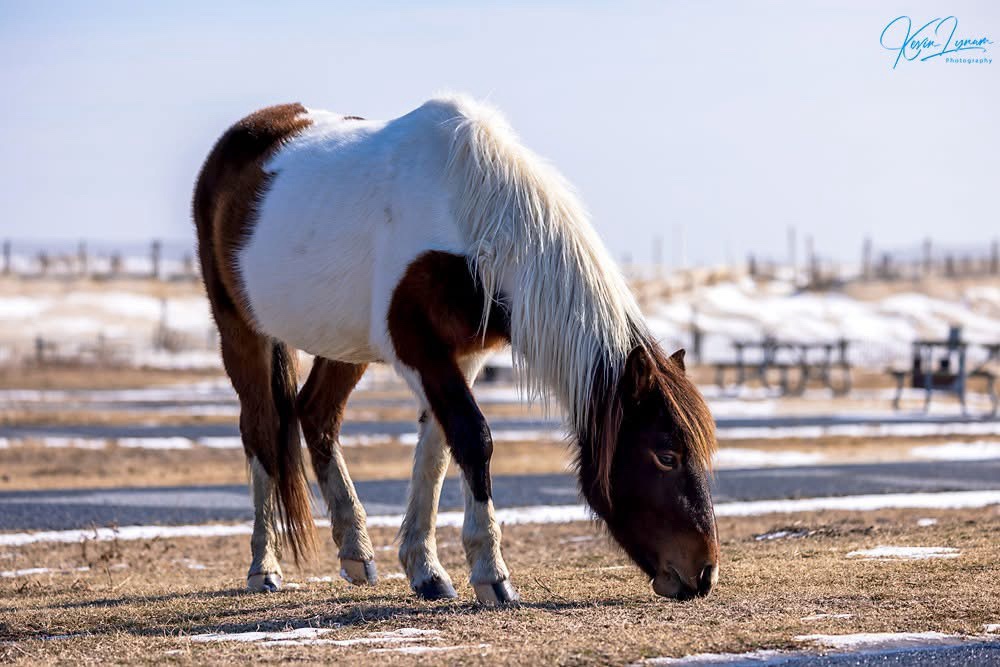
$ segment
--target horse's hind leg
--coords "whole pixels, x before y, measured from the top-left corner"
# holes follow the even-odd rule
[[[338,546],[341,565],[341,576],[351,583],[359,585],[376,583],[377,578],[374,560],[374,550],[366,529],[366,513],[358,498],[341,452],[339,434],[348,397],[365,371],[366,365],[339,362],[317,357],[312,370],[297,399],[297,411],[320,488],[330,510],[333,539]]]
[[[249,465],[255,514],[253,533],[251,539],[251,563],[247,576],[247,588],[253,591],[276,591],[281,587],[282,579],[279,520],[275,483],[260,460],[260,454],[273,450],[282,432],[281,417],[272,396],[272,341],[254,332],[235,318],[222,318],[220,322],[223,361],[240,401],[240,430]]]

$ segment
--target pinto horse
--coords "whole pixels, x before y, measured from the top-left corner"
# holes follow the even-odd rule
[[[238,122],[219,139],[199,174],[193,205],[203,277],[221,339],[222,360],[241,402],[240,429],[249,464],[255,513],[247,586],[257,592],[281,587],[280,548],[288,545],[297,561],[317,548],[299,433],[300,425],[329,514],[344,577],[353,584],[372,585],[377,578],[366,519],[337,442],[347,398],[370,362],[392,364],[420,401],[419,436],[398,554],[414,592],[424,599],[455,598],[455,588],[436,556],[435,521],[441,487],[451,456],[461,468],[465,498],[463,541],[474,591],[482,604],[503,604],[518,600],[501,552],[501,534],[491,498],[491,433],[470,389],[488,356],[510,345],[517,376],[529,395],[555,395],[576,441],[580,488],[588,504],[661,595],[681,599],[707,594],[717,581],[719,546],[707,476],[716,444],[713,421],[701,395],[685,375],[683,349],[668,357],[651,335],[625,281],[592,228],[584,208],[558,173],[521,144],[497,110],[462,96],[435,98],[394,121],[371,121],[290,104],[262,109]],[[293,348],[316,355],[309,377],[298,392]]]

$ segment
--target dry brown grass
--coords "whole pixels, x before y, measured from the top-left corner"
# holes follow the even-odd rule
[[[641,575],[588,524],[506,526],[504,551],[525,602],[518,609],[488,610],[473,605],[456,529],[440,531],[442,561],[452,574],[462,598],[456,602],[423,603],[412,598],[404,581],[389,578],[372,589],[353,589],[338,579],[333,584],[306,582],[305,577],[335,573],[332,545],[318,563],[303,571],[289,566],[285,576],[302,587],[267,596],[242,593],[247,538],[213,538],[71,545],[37,545],[4,551],[1,569],[91,566],[90,571],[0,580],[0,659],[23,663],[193,662],[222,664],[282,660],[349,663],[376,658],[390,664],[453,662],[485,664],[619,664],[646,657],[706,651],[742,651],[755,648],[799,648],[793,637],[800,634],[931,630],[977,635],[985,623],[999,623],[1000,595],[1000,511],[995,508],[975,511],[887,511],[875,513],[824,513],[722,520],[723,562],[719,588],[709,598],[683,604],[655,598]],[[438,646],[474,646],[448,653],[371,655],[371,645],[341,647],[328,645],[266,646],[256,643],[196,644],[184,636],[212,632],[230,633],[306,626],[336,628],[328,637],[342,640],[409,626],[442,631]],[[958,559],[903,562],[847,559],[850,550],[885,545],[959,547]],[[381,575],[399,571],[389,530],[378,529],[374,533]],[[755,535],[791,525],[816,531],[801,539],[755,541]],[[852,618],[803,620],[816,613],[849,613]],[[938,525],[917,528],[917,517],[938,517]],[[186,569],[184,558],[206,565],[204,570]]]
[[[0,365],[0,389],[131,389],[210,380],[221,377],[218,371],[212,370],[200,371],[185,371],[84,366],[69,365],[65,366],[40,366],[27,364],[15,366]]]

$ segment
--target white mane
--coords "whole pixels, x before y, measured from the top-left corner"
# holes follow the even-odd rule
[[[591,406],[597,373],[607,375],[598,387],[615,387],[638,331],[645,331],[640,311],[624,279],[589,222],[589,216],[561,175],[541,158],[522,146],[500,112],[466,98],[456,97],[434,102],[455,107],[453,133],[447,171],[453,192],[453,213],[467,235],[471,268],[479,275],[488,296],[505,292],[510,299],[511,335],[516,377],[530,398],[545,396],[545,388],[555,391],[579,434],[592,424]],[[492,304],[488,298],[483,315],[484,324]]]

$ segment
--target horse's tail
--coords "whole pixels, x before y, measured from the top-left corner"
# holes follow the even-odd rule
[[[263,466],[275,480],[277,505],[286,543],[290,548],[296,562],[310,558],[317,552],[318,547],[310,500],[311,496],[305,470],[299,433],[299,427],[295,406],[297,384],[295,365],[290,352],[284,343],[272,341],[271,391],[279,422],[278,436],[269,451],[257,452]]]

